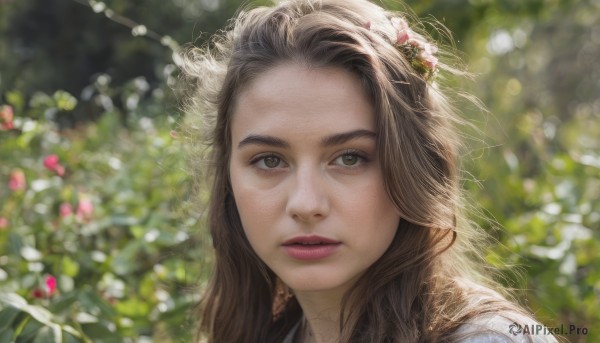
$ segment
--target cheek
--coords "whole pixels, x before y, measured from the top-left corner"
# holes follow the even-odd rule
[[[270,227],[269,223],[271,223],[276,219],[277,205],[272,198],[266,197],[262,197],[252,191],[238,191],[234,196],[240,217],[245,231],[254,231],[258,229],[265,231]]]
[[[354,198],[352,202],[348,204],[346,212],[351,217],[349,223],[355,223],[356,232],[363,235],[364,241],[379,247],[375,250],[387,249],[395,234],[400,220],[400,216],[396,208],[385,191],[382,180],[375,179],[369,186],[364,188],[363,191],[358,198]]]
[[[240,218],[245,232],[249,239],[253,241],[253,236],[268,231],[272,227],[279,209],[279,201],[275,195],[270,192],[256,188],[249,182],[243,182],[247,177],[233,166],[230,173],[233,194]]]

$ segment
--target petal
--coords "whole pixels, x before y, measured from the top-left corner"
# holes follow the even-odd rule
[[[398,31],[397,34],[397,38],[396,43],[400,45],[404,45],[405,44],[410,40],[410,36],[408,32],[405,30],[401,31]]]

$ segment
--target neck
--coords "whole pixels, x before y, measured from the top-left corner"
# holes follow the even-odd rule
[[[341,306],[341,298],[343,294],[332,294],[332,292],[296,292],[296,297],[303,311],[305,320],[302,326],[301,343],[329,343],[339,341],[339,318]]]

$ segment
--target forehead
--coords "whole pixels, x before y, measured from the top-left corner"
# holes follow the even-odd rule
[[[288,135],[303,135],[307,138],[317,135],[360,129],[375,130],[375,116],[372,104],[358,76],[341,68],[333,67],[312,68],[293,63],[278,65],[268,70],[250,82],[239,94],[232,118],[232,138],[249,133],[275,133],[279,131]]]

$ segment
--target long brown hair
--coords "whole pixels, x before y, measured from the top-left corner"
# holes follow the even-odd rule
[[[277,277],[256,255],[246,238],[231,191],[229,176],[229,160],[231,152],[231,120],[238,94],[253,78],[280,63],[293,62],[316,68],[334,66],[357,74],[375,107],[379,158],[389,196],[398,209],[402,218],[393,241],[383,256],[368,269],[344,297],[340,317],[340,342],[447,342],[456,340],[456,329],[462,324],[486,312],[524,313],[521,309],[488,288],[476,285],[492,285],[479,271],[480,263],[473,262],[483,235],[467,223],[462,214],[458,162],[460,143],[456,128],[460,122],[438,83],[428,82],[393,44],[396,32],[390,20],[399,14],[389,12],[365,0],[292,0],[270,7],[262,7],[240,12],[227,28],[205,47],[189,49],[183,54],[183,80],[191,92],[185,103],[188,120],[185,125],[192,148],[190,160],[195,175],[200,175],[200,170],[208,170],[212,189],[209,202],[208,223],[215,252],[214,269],[200,307],[199,335],[214,343],[253,342],[280,342],[303,314],[296,298],[281,298]],[[441,74],[450,69],[440,63]]]

